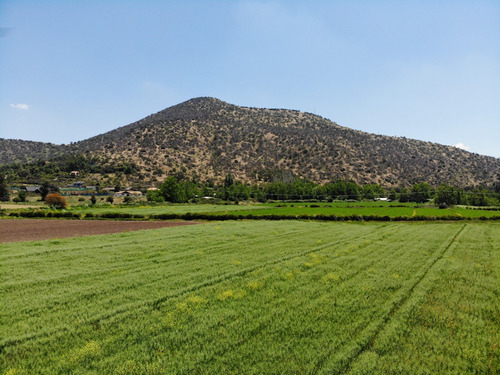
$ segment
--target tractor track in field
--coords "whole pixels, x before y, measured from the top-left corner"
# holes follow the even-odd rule
[[[372,349],[373,348],[378,337],[393,317],[411,297],[414,291],[426,277],[433,268],[435,264],[441,260],[456,241],[457,239],[467,226],[465,223],[457,232],[443,249],[432,261],[425,269],[421,269],[415,274],[417,275],[421,273],[416,280],[400,298],[395,300],[391,309],[384,314],[375,325],[373,332],[367,339],[365,343],[354,343],[353,348],[349,351],[354,354],[349,358],[341,363],[341,368],[335,371],[342,374],[349,373],[353,363],[359,358],[361,354]],[[329,352],[320,359],[315,367],[317,371],[325,370],[329,373],[328,369],[322,369],[323,364],[332,353],[333,352]]]

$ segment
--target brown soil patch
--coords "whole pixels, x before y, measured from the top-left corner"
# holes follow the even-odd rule
[[[196,224],[195,222],[143,221],[115,221],[93,220],[55,220],[33,219],[20,219],[12,220],[8,219],[6,220],[0,220],[0,243],[10,242],[43,240],[48,239],[78,237],[82,236],[104,234],[150,229]]]

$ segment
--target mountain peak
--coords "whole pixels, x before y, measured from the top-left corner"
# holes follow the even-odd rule
[[[164,118],[166,116],[169,118],[175,118],[189,120],[198,119],[206,116],[211,113],[215,113],[225,108],[236,107],[219,99],[212,97],[196,97],[167,108],[151,116]]]

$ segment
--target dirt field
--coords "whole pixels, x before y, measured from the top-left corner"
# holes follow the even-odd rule
[[[105,234],[148,229],[152,229],[184,225],[192,225],[197,223],[191,222],[172,222],[160,221],[156,222],[136,221],[114,221],[92,220],[55,220],[33,219],[20,219],[18,220],[0,220],[0,243],[10,242],[43,240],[47,239],[76,237],[90,235]]]

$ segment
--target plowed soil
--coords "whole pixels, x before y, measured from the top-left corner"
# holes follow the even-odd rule
[[[192,225],[196,222],[179,222],[159,221],[155,222],[141,221],[115,221],[93,220],[55,220],[33,219],[20,219],[12,220],[0,220],[0,243],[10,242],[43,240],[48,239],[77,237],[91,235],[115,233],[127,231],[131,231],[169,227],[184,225]]]

